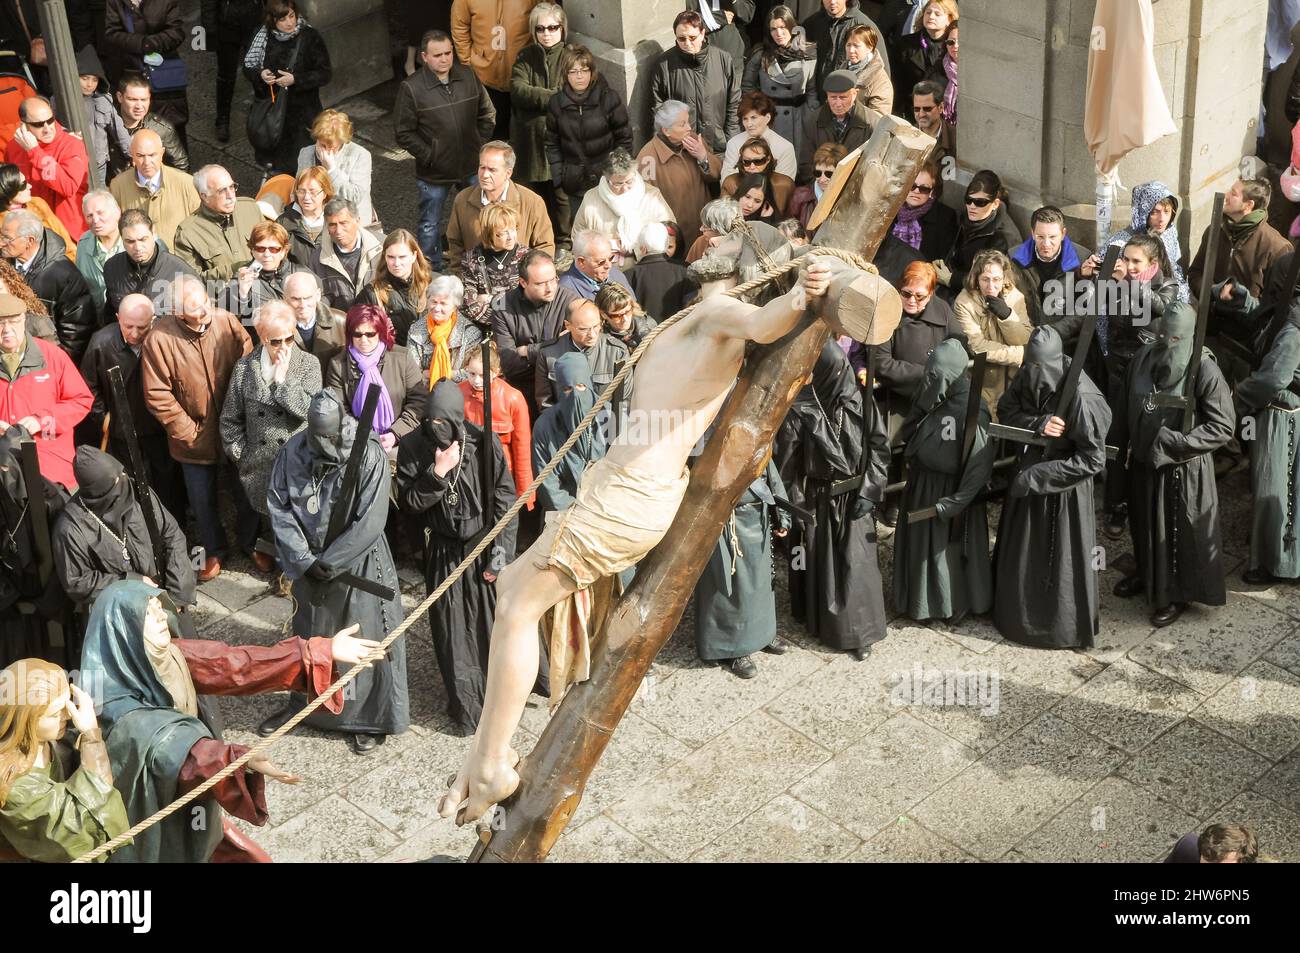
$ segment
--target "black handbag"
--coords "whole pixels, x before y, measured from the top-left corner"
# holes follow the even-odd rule
[[[256,151],[272,152],[279,144],[284,135],[286,122],[289,89],[271,86],[269,97],[255,99],[247,114],[246,129],[247,138]],[[283,72],[293,73],[302,41],[301,34],[296,40],[289,62]]]

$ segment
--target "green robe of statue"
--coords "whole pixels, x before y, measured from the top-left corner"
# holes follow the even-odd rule
[[[66,780],[60,760],[54,757],[48,765],[29,770],[14,781],[0,810],[0,854],[7,845],[27,860],[46,863],[66,863],[102,845],[127,830],[130,826],[121,795],[113,786],[92,772],[79,767]]]

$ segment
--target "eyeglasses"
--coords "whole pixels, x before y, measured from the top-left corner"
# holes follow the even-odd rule
[[[766,165],[768,160],[765,158],[743,158],[740,163],[746,167],[756,167]]]
[[[252,248],[255,253],[263,253],[276,254],[282,251],[282,246],[276,245],[257,245]]]
[[[576,76],[589,74],[592,71],[586,67],[577,67],[567,71],[567,75],[572,76]]]
[[[830,178],[833,176],[834,170],[832,169],[818,169],[816,172],[816,178]]]
[[[238,187],[237,183],[233,182],[226,186],[210,190],[209,194],[224,194],[228,193],[233,195],[237,193]]]
[[[301,198],[320,198],[324,196],[324,191],[320,189],[309,190],[303,189],[299,189],[294,193]]]
[[[352,335],[353,339],[369,339],[378,337],[378,331],[372,331],[366,332],[358,331],[354,331]]]
[[[990,205],[996,199],[984,197],[968,196],[965,199],[965,204],[974,206],[978,208],[984,208]]]
[[[536,32],[559,32],[562,28],[560,24],[556,23],[554,24],[539,24],[536,28]]]
[[[38,121],[34,120],[25,120],[25,124],[32,129],[38,129],[48,127],[56,122],[55,116],[52,116],[46,119]]]
[[[613,263],[613,257],[608,257],[606,258],[581,258],[594,268],[601,268]]]
[[[287,345],[293,343],[294,338],[293,335],[277,339],[264,339],[264,344],[271,347],[278,347]]]
[[[900,297],[907,300],[921,301],[927,299],[932,295],[928,292],[914,292],[905,290],[900,292]]]
[[[930,106],[916,105],[914,108],[914,112],[921,113],[927,113],[937,111],[939,107],[936,105]]]
[[[912,190],[927,195],[932,194],[935,187],[918,184],[913,184]]]
[[[958,40],[954,39],[949,39],[944,42],[944,46],[951,48],[957,48],[959,44]]]

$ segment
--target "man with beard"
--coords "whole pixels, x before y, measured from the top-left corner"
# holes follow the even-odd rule
[[[98,595],[111,583],[121,579],[140,578],[167,591],[178,606],[188,606],[195,602],[196,577],[190,561],[183,531],[151,489],[149,501],[160,536],[161,553],[156,553],[147,525],[142,501],[138,500],[132,480],[118,460],[92,446],[79,446],[73,464],[78,490],[55,524],[52,539],[56,570],[65,592],[80,611],[88,612]]]
[[[399,446],[397,478],[401,508],[423,521],[426,541],[425,578],[430,592],[441,583],[516,500],[515,488],[499,441],[494,434],[485,443],[484,430],[465,421],[464,396],[457,384],[445,379],[433,385],[420,428],[405,436]],[[495,616],[497,574],[514,556],[515,523],[511,524],[428,612],[435,651],[448,697],[448,712],[460,733],[473,734],[482,713],[492,626]],[[482,454],[493,454],[494,487],[484,487]]]
[[[793,536],[790,587],[792,612],[822,644],[864,661],[873,644],[886,636],[886,616],[877,553],[877,535],[872,511],[884,494],[889,451],[883,419],[870,396],[864,397],[842,348],[831,338],[822,349],[808,384],[796,398],[777,436],[775,457],[791,503],[815,511],[816,521]],[[862,477],[856,490],[831,496],[832,483]]]
[[[1300,315],[1300,309],[1290,308],[1283,324],[1266,348],[1262,361],[1252,374],[1237,385],[1235,393],[1244,423],[1253,416],[1254,438],[1251,442],[1251,479],[1252,517],[1249,566],[1241,578],[1250,585],[1267,585],[1277,579],[1295,582],[1300,575],[1300,547],[1297,543],[1296,521],[1300,492],[1296,477],[1300,456]]]
[[[1046,451],[1032,444],[1023,449],[1004,504],[994,555],[994,625],[1010,641],[1042,648],[1090,648],[1094,643],[1099,621],[1096,575],[1092,561],[1096,538],[1093,480],[1106,466],[1105,438],[1113,419],[1104,397],[1087,375],[1081,373],[1075,395],[1063,418],[1055,415],[1070,361],[1064,355],[1061,338],[1053,327],[1037,327],[1027,343],[1022,368],[998,403],[999,419],[1005,425],[1029,429],[1055,441]]]
[[[909,474],[895,537],[894,602],[899,611],[918,622],[941,617],[956,625],[970,612],[985,614],[992,603],[992,574],[988,545],[988,522],[985,504],[976,498],[991,477],[995,445],[988,440],[989,411],[981,399],[968,457],[963,460],[970,382],[966,375],[967,353],[959,340],[945,339],[930,354],[911,408],[896,441],[904,445]],[[933,519],[909,522],[904,514],[932,505],[937,510]]]
[[[1214,606],[1226,604],[1217,496],[1212,453],[1232,440],[1235,424],[1231,392],[1211,353],[1205,349],[1194,381],[1187,381],[1193,355],[1196,315],[1189,306],[1177,303],[1167,310],[1156,341],[1141,348],[1130,363],[1124,388],[1115,398],[1113,434],[1121,460],[1126,460],[1129,477],[1129,513],[1138,571],[1115,586],[1115,595],[1129,598],[1143,591],[1154,610],[1151,621],[1157,628],[1169,625],[1180,616],[1190,601]],[[1194,402],[1195,416],[1191,430],[1182,434],[1183,407],[1162,406],[1161,398],[1178,395]]]
[[[306,428],[291,436],[276,458],[266,499],[279,558],[297,607],[291,630],[295,633],[334,631],[359,623],[362,635],[379,641],[403,619],[395,566],[385,534],[391,472],[377,437],[371,433],[362,457],[355,489],[349,501],[340,499],[346,464],[353,450],[357,423],[331,389],[318,392],[309,404]],[[336,715],[319,708],[304,723],[313,727],[346,733],[354,754],[369,754],[391,734],[399,734],[410,726],[405,639],[397,639],[382,660],[357,678],[342,712]],[[285,709],[263,722],[257,730],[264,737],[274,732],[307,703],[304,696],[294,695]],[[342,504],[349,508],[342,533],[333,541],[327,539],[332,511]],[[349,584],[349,577],[378,583],[395,593],[387,599]]]

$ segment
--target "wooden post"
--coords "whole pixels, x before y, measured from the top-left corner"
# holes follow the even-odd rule
[[[776,432],[827,339],[828,325],[809,314],[793,332],[773,345],[757,348],[716,421],[716,430],[693,467],[690,484],[674,521],[662,543],[640,563],[634,582],[611,612],[593,658],[590,679],[572,687],[551,718],[536,746],[520,766],[521,785],[498,816],[500,829],[483,832],[469,862],[538,862],[545,858],[577,808],[587,780],[658,652],[675,630],[722,529],[741,494],[765,467]],[[934,140],[891,116],[878,124],[858,164],[817,237],[817,244],[847,249],[870,259],[883,239]],[[773,284],[773,296],[789,290],[789,280]]]

